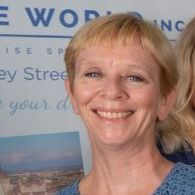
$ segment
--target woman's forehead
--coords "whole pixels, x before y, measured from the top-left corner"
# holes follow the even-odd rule
[[[89,61],[97,61],[95,60],[102,61],[100,60],[104,57],[111,58],[117,57],[121,57],[121,60],[135,59],[142,61],[150,61],[150,63],[154,63],[154,59],[152,57],[149,52],[140,45],[135,42],[135,43],[128,45],[116,44],[112,47],[113,46],[107,46],[95,45],[85,48],[81,50],[80,51],[77,56],[77,61],[81,62],[82,61],[88,62]]]
[[[151,72],[158,71],[159,73],[159,67],[155,61],[150,55],[149,53],[139,46],[137,45],[132,45],[131,47],[129,46],[119,46],[112,48],[111,47],[93,46],[91,47],[81,51],[76,60],[76,69],[79,69],[85,67],[99,67],[107,65],[110,67],[114,67],[114,65],[120,66],[122,70],[122,68],[131,69],[129,68],[134,68],[147,69],[153,71]]]

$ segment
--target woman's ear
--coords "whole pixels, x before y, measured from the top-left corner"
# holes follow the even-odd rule
[[[74,96],[73,89],[71,88],[71,84],[69,79],[67,78],[66,77],[64,82],[65,84],[65,88],[69,96],[71,104],[72,104],[72,107],[75,113],[75,114],[79,114],[79,113],[75,97]]]
[[[176,88],[175,88],[172,90],[165,96],[167,97],[163,97],[161,100],[160,105],[158,111],[158,119],[161,121],[165,120],[168,115],[171,111],[172,110],[177,98],[177,95],[178,93]]]

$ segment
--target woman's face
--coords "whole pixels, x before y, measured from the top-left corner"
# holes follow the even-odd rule
[[[73,86],[73,92],[69,92],[73,107],[75,112],[80,115],[86,126],[87,127],[92,141],[113,145],[128,143],[131,141],[140,144],[146,141],[154,141],[154,130],[157,117],[161,119],[165,118],[164,105],[161,97],[159,76],[160,72],[158,65],[155,62],[137,43],[132,43],[131,47],[116,45],[111,48],[99,47],[93,46],[82,51],[77,58],[75,68],[75,76]],[[67,80],[67,87],[69,85]]]

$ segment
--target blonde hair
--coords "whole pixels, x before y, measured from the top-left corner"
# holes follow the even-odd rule
[[[191,143],[195,151],[195,111],[191,100],[192,96],[195,92],[195,18],[193,18],[187,25],[186,27],[181,34],[176,45],[176,51],[178,59],[178,68],[180,75],[179,81],[178,84],[178,90],[179,92],[177,101],[176,106],[176,113],[182,129],[183,129],[188,133],[191,140],[188,141],[191,142]]]
[[[131,44],[131,41],[133,37],[139,38],[142,48],[147,51],[156,62],[159,66],[160,70],[160,79],[162,96],[165,97],[173,90],[177,83],[178,79],[178,73],[176,63],[176,59],[171,45],[163,33],[158,28],[151,24],[127,13],[128,14],[114,14],[107,16],[99,17],[89,22],[82,27],[75,35],[70,42],[67,48],[65,54],[65,60],[66,68],[70,82],[71,87],[73,86],[74,78],[75,65],[75,61],[81,50],[88,48],[94,45],[106,46],[114,46],[115,42],[125,45]],[[177,148],[184,144],[185,136],[181,130],[176,128],[174,129],[164,129],[164,125],[158,125],[156,132],[156,139],[161,139],[162,146],[165,151],[171,152],[176,148]]]

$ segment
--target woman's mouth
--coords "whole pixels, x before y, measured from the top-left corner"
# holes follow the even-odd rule
[[[101,117],[107,119],[120,119],[125,118],[129,116],[134,113],[133,111],[119,112],[114,112],[102,111],[98,111],[97,109],[96,113]]]

